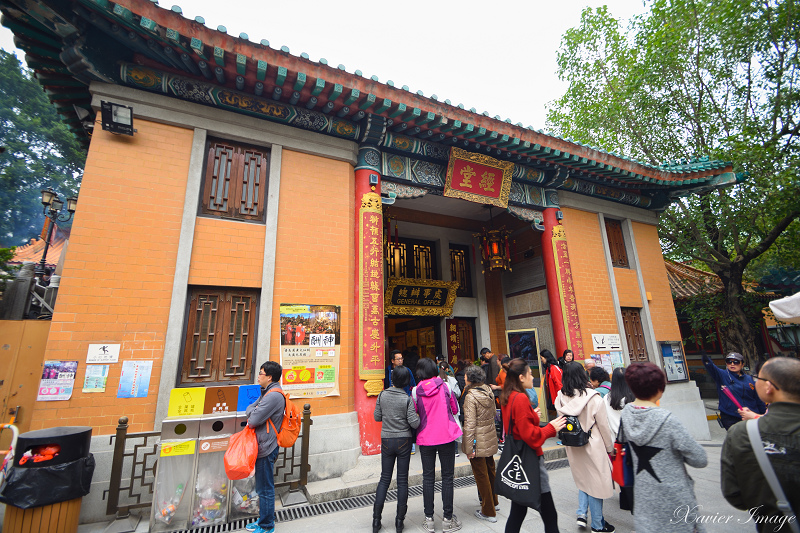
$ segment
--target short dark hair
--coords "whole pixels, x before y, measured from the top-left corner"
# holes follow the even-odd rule
[[[437,364],[432,360],[428,358],[421,358],[417,364],[416,369],[416,374],[417,382],[419,382],[438,376],[439,372]]]
[[[601,367],[596,366],[591,368],[589,372],[589,376],[591,381],[597,381],[601,383],[605,381],[610,381],[608,373]]]
[[[396,355],[399,354],[402,356],[403,356],[403,352],[402,352],[399,350],[396,349],[392,351],[390,355],[390,359],[393,361],[394,360]]]
[[[391,377],[391,382],[394,387],[400,388],[404,388],[408,386],[410,382],[410,370],[405,367],[401,365],[396,367],[392,370]]]
[[[490,353],[491,351],[489,348],[485,347],[480,350],[480,355],[482,356],[487,353]]]
[[[280,364],[274,361],[267,361],[260,366],[261,370],[263,370],[266,375],[271,377],[273,382],[280,382],[282,374],[282,368]]]
[[[573,361],[565,364],[563,368],[562,385],[561,391],[565,396],[570,397],[586,394],[587,384],[587,375],[585,369],[578,363]]]
[[[645,362],[641,363],[632,363],[626,370],[624,376],[626,382],[637,399],[647,400],[654,397],[660,392],[665,390],[666,384],[666,375],[658,366],[650,362]]]
[[[766,378],[786,394],[800,399],[800,360],[787,357],[773,357],[766,361],[760,370]]]
[[[486,375],[482,368],[474,365],[471,365],[466,369],[465,374],[466,379],[470,382],[474,384],[484,384],[486,377]]]

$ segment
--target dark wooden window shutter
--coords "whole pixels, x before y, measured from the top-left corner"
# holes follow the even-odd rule
[[[248,381],[252,379],[252,367],[255,351],[255,321],[257,313],[257,291],[241,290],[209,289],[196,288],[190,291],[188,319],[181,377],[181,383],[205,383],[239,381]]]
[[[640,316],[640,310],[635,308],[621,308],[623,323],[631,362],[645,362],[649,360]]]
[[[605,225],[612,265],[616,267],[628,268],[629,264],[623,235],[621,222],[619,220],[605,219]]]
[[[266,193],[268,186],[269,150],[219,141],[209,141],[207,153],[201,213],[211,215],[249,220],[264,221]]]

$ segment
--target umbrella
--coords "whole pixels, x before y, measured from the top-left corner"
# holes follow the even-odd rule
[[[776,319],[785,323],[800,324],[800,293],[795,294],[781,299],[775,300],[769,303],[770,308],[775,316]]]

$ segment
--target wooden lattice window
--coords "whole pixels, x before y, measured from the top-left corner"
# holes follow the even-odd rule
[[[472,288],[469,258],[469,250],[467,246],[451,244],[450,250],[451,280],[460,282],[457,291],[457,296],[472,297]]]
[[[649,360],[640,316],[640,310],[636,308],[621,308],[622,318],[631,362],[646,362]]]
[[[623,234],[621,220],[605,219],[605,225],[612,265],[615,267],[628,268],[629,266],[624,238]]]
[[[212,140],[208,144],[205,171],[205,177],[202,192],[201,213],[206,214],[239,219],[263,221],[266,204],[266,193],[268,186],[269,151],[267,149]]]
[[[399,242],[390,242],[388,249],[388,255],[386,259],[388,277],[394,277],[424,279],[437,279],[436,248],[434,242],[406,239],[400,239]]]
[[[190,291],[188,320],[181,377],[181,383],[251,381],[255,341],[255,324],[258,296],[256,291],[195,288]]]

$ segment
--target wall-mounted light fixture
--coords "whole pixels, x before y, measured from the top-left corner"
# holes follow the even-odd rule
[[[125,106],[111,102],[101,101],[101,107],[102,129],[115,134],[123,134],[132,136],[136,131],[133,127],[133,118],[132,107]]]

